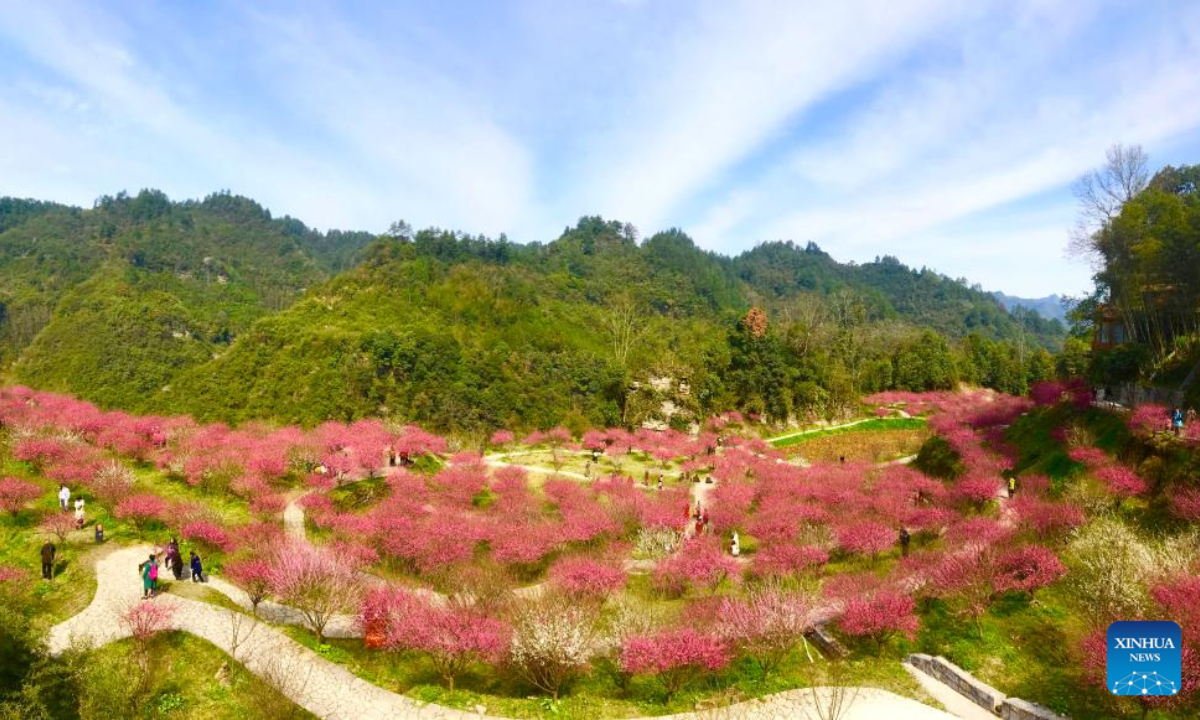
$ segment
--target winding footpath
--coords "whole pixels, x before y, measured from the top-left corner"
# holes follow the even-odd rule
[[[297,704],[320,718],[331,720],[376,720],[413,718],[458,720],[492,717],[420,702],[369,683],[299,644],[265,622],[234,624],[240,613],[190,599],[165,594],[149,601],[141,600],[137,565],[152,549],[148,546],[134,546],[113,552],[96,563],[97,593],[88,608],[50,630],[50,651],[58,655],[77,640],[98,646],[130,636],[119,617],[127,608],[141,602],[170,603],[175,609],[171,627],[207,640],[242,663],[252,673],[272,680],[279,690]],[[665,716],[671,720],[694,720],[717,717],[751,720],[818,717],[819,698],[827,698],[831,691],[820,687],[815,691],[795,690],[712,710]],[[884,716],[891,720],[951,720],[956,717],[908,698],[874,688],[860,688],[843,719],[870,720]]]

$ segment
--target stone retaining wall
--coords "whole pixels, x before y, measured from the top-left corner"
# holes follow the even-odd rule
[[[1040,705],[1016,698],[1009,698],[999,691],[975,678],[969,673],[943,657],[939,656],[935,657],[923,654],[914,654],[907,657],[907,662],[918,669],[950,687],[979,706],[1006,720],[1067,720]]]

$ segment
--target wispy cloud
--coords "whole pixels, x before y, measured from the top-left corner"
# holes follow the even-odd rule
[[[394,219],[543,241],[580,215],[596,213],[635,222],[646,232],[679,224],[706,246],[734,252],[766,239],[816,240],[839,258],[862,260],[885,253],[996,287],[1030,294],[1082,288],[1088,271],[1059,257],[1073,210],[1067,186],[1114,141],[1143,143],[1155,160],[1179,162],[1200,151],[1200,8],[1183,0],[1138,5],[928,0],[905,3],[628,3],[563,5],[542,0],[502,4],[352,8],[320,2],[203,8],[150,4],[115,12],[81,2],[0,3],[0,126],[19,141],[0,144],[0,193],[86,202],[103,193],[152,185],[183,197],[228,187],[317,225],[380,230]]]

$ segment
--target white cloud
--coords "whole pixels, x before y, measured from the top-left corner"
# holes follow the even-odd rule
[[[689,229],[701,244],[730,253],[772,239],[816,240],[839,258],[862,260],[885,253],[975,280],[1004,282],[1009,248],[1040,258],[1018,281],[1041,295],[1086,273],[1057,259],[1073,214],[1064,187],[1116,141],[1142,143],[1151,151],[1200,136],[1200,6],[1137,8],[1054,2],[952,2],[736,3],[489,6],[477,9],[310,6],[300,10],[221,7],[202,29],[176,5],[111,14],[98,5],[0,2],[0,126],[20,142],[0,144],[0,192],[88,203],[98,194],[156,186],[179,198],[229,188],[312,224],[381,230],[393,219],[540,241],[581,215],[599,213],[636,223],[648,234],[670,223]],[[1046,194],[1056,199],[1031,215],[1027,200]]]

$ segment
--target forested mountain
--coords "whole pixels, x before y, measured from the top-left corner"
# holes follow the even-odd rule
[[[316,233],[292,218],[274,219],[257,203],[227,194],[174,204],[159,192],[145,191],[134,197],[103,198],[90,210],[12,199],[0,200],[0,334],[15,380],[68,392],[111,406],[236,421],[262,417],[307,423],[380,414],[449,430],[557,424],[635,424],[651,418],[682,424],[701,414],[737,408],[779,420],[800,414],[836,412],[864,392],[890,388],[946,387],[960,379],[1015,390],[1050,371],[1049,350],[1061,343],[1063,327],[1032,314],[1008,315],[990,295],[927,270],[913,271],[891,257],[861,265],[841,265],[813,244],[768,243],[733,258],[703,251],[678,229],[660,232],[639,243],[633,226],[586,217],[551,243],[517,243],[433,229],[414,233],[402,222],[378,238],[365,233]]]

